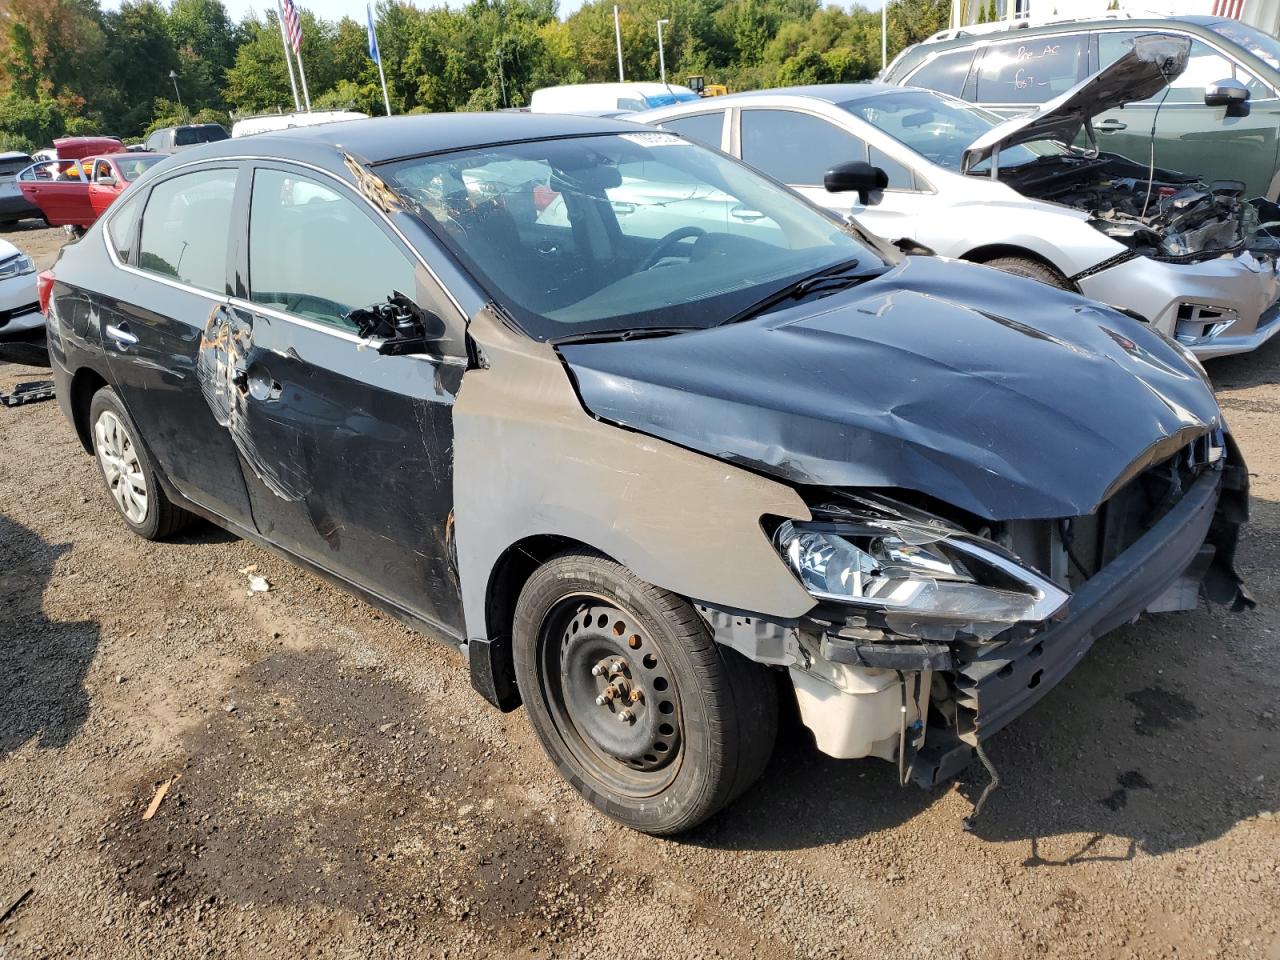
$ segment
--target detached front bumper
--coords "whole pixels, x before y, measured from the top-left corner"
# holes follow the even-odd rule
[[[1192,263],[1170,263],[1138,256],[1092,274],[1087,271],[1073,279],[1085,296],[1138,313],[1166,335],[1176,338],[1202,359],[1252,351],[1280,332],[1280,282],[1275,261],[1248,253]]]

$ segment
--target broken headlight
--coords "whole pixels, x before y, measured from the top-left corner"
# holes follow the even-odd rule
[[[888,615],[904,614],[911,620],[943,621],[980,636],[988,636],[1014,623],[1044,621],[1063,607],[1069,595],[1007,552],[961,532],[924,524],[869,516],[865,519],[834,523],[782,523],[775,535],[775,544],[808,592],[816,598],[878,610]]]

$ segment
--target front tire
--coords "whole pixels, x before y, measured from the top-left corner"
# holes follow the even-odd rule
[[[1072,291],[1075,289],[1069,280],[1057,270],[1047,264],[1027,258],[1013,256],[995,258],[984,262],[984,265],[1015,275],[1035,280],[1060,289]]]
[[[174,505],[165,495],[146,450],[138,441],[138,431],[116,393],[109,387],[103,387],[94,395],[90,405],[89,423],[94,453],[103,480],[113,504],[131,530],[146,540],[161,540],[182,530],[194,519],[192,514]]]
[[[625,825],[650,834],[676,834],[698,825],[741,794],[760,776],[771,754],[777,728],[777,694],[767,669],[714,642],[701,618],[684,599],[640,580],[620,564],[592,551],[569,551],[553,557],[530,577],[519,597],[513,632],[514,663],[518,687],[542,746],[565,779],[595,808]]]

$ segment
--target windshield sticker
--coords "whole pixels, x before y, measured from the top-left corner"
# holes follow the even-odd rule
[[[672,134],[660,132],[644,133],[630,133],[621,135],[622,139],[644,146],[691,146],[688,142]]]

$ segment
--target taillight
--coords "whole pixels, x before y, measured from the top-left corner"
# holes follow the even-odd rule
[[[37,275],[37,288],[39,305],[41,313],[47,317],[49,313],[50,301],[55,278],[52,270],[44,270]]]

